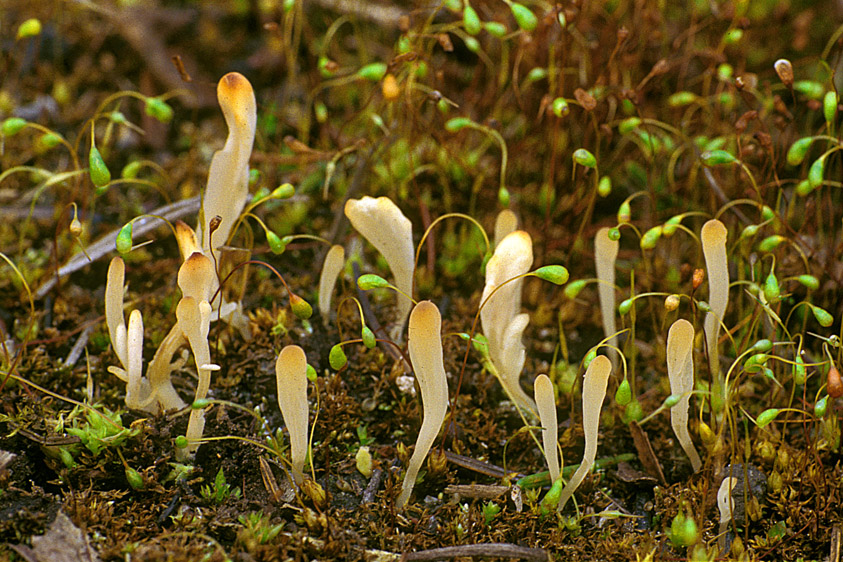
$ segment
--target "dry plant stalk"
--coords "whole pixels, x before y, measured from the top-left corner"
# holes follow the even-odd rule
[[[611,372],[611,362],[605,355],[598,355],[590,364],[585,374],[583,384],[583,426],[585,445],[584,455],[579,467],[562,491],[557,511],[561,511],[593,465],[596,458],[599,420],[603,401],[605,397],[608,379]]]
[[[558,429],[556,406],[552,382],[546,374],[539,374],[534,383],[534,393],[542,428],[542,444],[552,484],[560,476],[560,464],[557,451]]]
[[[681,396],[677,404],[671,407],[671,426],[682,448],[690,459],[694,472],[698,472],[702,466],[702,462],[692,441],[688,428],[688,417],[690,394],[693,390],[694,381],[693,354],[694,328],[688,320],[678,319],[669,329],[666,352],[667,365],[670,384],[672,394]]]
[[[595,236],[595,264],[598,281],[598,291],[604,335],[607,339],[607,345],[617,346],[617,337],[612,334],[617,333],[615,313],[615,264],[619,249],[619,241],[609,238],[610,227],[602,227]],[[608,353],[613,365],[613,369],[617,368],[618,355],[614,349],[609,349]]]
[[[280,352],[275,364],[278,403],[290,437],[291,467],[294,481],[297,485],[301,485],[304,479],[303,471],[307,453],[308,419],[307,380],[307,364],[305,354],[301,347],[294,345],[288,345]]]
[[[422,301],[415,307],[410,315],[408,333],[408,345],[410,358],[420,390],[424,414],[421,428],[402,485],[402,490],[396,502],[396,507],[400,509],[406,504],[410,497],[419,471],[443,423],[448,405],[448,390],[443,358],[443,351],[441,339],[441,318],[438,308],[430,301]]]
[[[718,343],[720,328],[728,303],[729,274],[726,250],[727,230],[723,223],[716,219],[712,219],[705,223],[701,230],[701,238],[708,278],[710,312],[706,316],[704,325],[710,369],[721,392],[725,391],[720,371]]]
[[[488,341],[488,352],[504,390],[515,405],[527,411],[536,418],[536,404],[521,388],[519,380],[526,357],[526,351],[521,337],[529,322],[529,314],[520,313],[523,278],[508,282],[510,280],[529,271],[533,261],[532,244],[530,235],[523,231],[515,231],[505,237],[496,248],[486,267],[486,283],[481,298],[482,307],[480,314],[483,332]]]
[[[386,260],[395,278],[395,286],[411,298],[413,291],[414,250],[412,235],[412,224],[396,205],[387,197],[374,198],[366,196],[358,200],[351,199],[346,202],[345,213],[354,228],[376,248]],[[403,330],[403,325],[412,305],[411,300],[399,294],[398,299],[397,326],[391,335],[399,341]]]
[[[324,260],[319,282],[318,305],[323,321],[327,322],[330,316],[332,297],[333,291],[337,280],[343,268],[345,259],[345,253],[344,248],[340,245],[333,245],[328,252]]]

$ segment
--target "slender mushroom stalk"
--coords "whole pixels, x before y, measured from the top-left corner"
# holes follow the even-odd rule
[[[583,427],[585,442],[584,455],[579,467],[562,491],[557,511],[561,511],[593,465],[596,458],[599,421],[603,401],[605,397],[608,379],[611,372],[611,362],[605,355],[598,355],[590,364],[584,376],[583,389]]]
[[[505,237],[516,230],[518,226],[518,220],[516,215],[509,209],[504,209],[497,215],[494,227],[494,244],[496,248]]]
[[[339,245],[333,245],[328,252],[324,260],[319,283],[319,301],[318,305],[323,321],[327,322],[330,315],[332,295],[337,279],[343,268],[345,257],[345,252],[343,247]]]
[[[124,369],[128,367],[127,349],[126,344],[127,332],[125,324],[123,309],[123,298],[125,278],[125,264],[121,257],[114,257],[111,261],[108,269],[105,296],[105,316],[111,342],[115,353]]]
[[[127,382],[126,396],[125,400],[127,407],[135,409],[148,409],[152,404],[147,402],[151,392],[149,383],[143,376],[142,369],[143,359],[142,355],[143,343],[143,324],[141,312],[137,310],[133,310],[130,315],[127,333],[127,364],[126,368]]]
[[[354,228],[378,250],[386,260],[395,278],[395,286],[407,295],[412,297],[413,287],[414,253],[411,222],[388,197],[371,198],[367,196],[357,200],[351,199],[346,202],[345,213]],[[391,334],[393,339],[400,340],[404,323],[413,303],[407,298],[399,295],[398,300],[397,326]]]
[[[303,471],[307,453],[308,417],[307,384],[307,364],[305,354],[301,347],[294,345],[288,345],[279,353],[275,366],[278,402],[284,421],[289,433],[290,443],[292,475],[295,483],[300,486],[304,479]]]
[[[690,322],[682,318],[673,323],[668,333],[666,354],[668,373],[672,395],[681,396],[677,404],[671,407],[671,425],[680,445],[690,459],[694,472],[698,472],[702,465],[701,459],[695,448],[688,430],[688,417],[690,394],[693,389],[694,380],[693,361],[693,351],[694,329]]]
[[[534,393],[542,428],[542,437],[544,452],[552,484],[560,475],[560,465],[557,450],[558,430],[556,406],[552,383],[547,375],[541,373],[536,379],[534,385]]]
[[[210,304],[204,300],[200,301],[193,297],[188,296],[181,299],[177,306],[176,313],[178,324],[187,339],[193,353],[198,375],[198,382],[195,394],[195,400],[200,400],[206,397],[210,386],[211,372],[220,368],[211,363],[210,350],[208,338],[212,310]],[[191,409],[186,435],[188,446],[177,451],[177,458],[182,461],[195,453],[204,430],[205,419],[203,409]]]
[[[723,400],[725,396],[724,380],[720,371],[718,343],[720,328],[728,303],[729,272],[726,251],[727,230],[723,223],[716,219],[712,219],[704,224],[701,230],[701,238],[708,278],[710,311],[706,316],[704,325],[710,369],[715,384],[713,401],[713,405],[722,407]]]
[[[726,549],[726,534],[728,529],[728,525],[732,518],[732,491],[738,481],[735,477],[728,476],[722,481],[717,494],[717,502],[720,516],[719,525],[718,547],[723,554]]]
[[[609,237],[610,228],[604,227],[599,229],[595,237],[595,260],[596,274],[599,281],[598,286],[598,291],[604,335],[607,339],[612,336],[607,342],[610,345],[617,345],[617,337],[612,335],[617,332],[615,314],[615,264],[619,249],[619,241],[613,240]],[[613,370],[617,368],[618,356],[614,349],[609,349],[609,356],[612,360]]]
[[[211,239],[208,224],[213,217],[219,216],[223,219],[214,233],[214,245],[218,246],[226,244],[236,220],[244,206],[248,195],[248,165],[253,146],[256,127],[256,102],[252,86],[244,76],[236,72],[231,72],[222,77],[218,84],[217,90],[218,100],[230,133],[223,148],[215,153],[212,159],[209,171],[208,180],[203,196],[197,235],[198,244],[206,255],[210,255]]]
[[[437,306],[429,301],[424,301],[416,305],[409,317],[408,340],[409,354],[420,390],[423,407],[423,419],[413,454],[410,460],[402,485],[402,490],[396,502],[396,507],[400,509],[406,504],[410,497],[419,471],[443,423],[448,405],[448,389],[443,360],[443,351],[441,339],[441,317]]]
[[[486,267],[486,282],[481,299],[483,305],[480,315],[483,332],[488,341],[488,349],[491,360],[497,371],[497,375],[509,398],[519,407],[528,411],[532,416],[536,417],[536,403],[521,388],[519,380],[526,357],[526,350],[522,340],[522,335],[529,322],[529,314],[520,313],[523,278],[503,284],[511,279],[528,272],[533,262],[532,243],[529,234],[523,231],[515,231],[505,237],[496,248]]]

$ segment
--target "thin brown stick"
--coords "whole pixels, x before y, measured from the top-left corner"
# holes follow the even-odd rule
[[[549,553],[543,549],[523,547],[507,543],[486,543],[484,544],[477,544],[438,548],[412,553],[404,553],[401,558],[402,562],[416,560],[437,560],[468,556],[473,557],[500,557],[541,562],[546,562],[550,560]]]

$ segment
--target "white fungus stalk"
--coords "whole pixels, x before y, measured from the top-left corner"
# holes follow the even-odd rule
[[[218,100],[230,133],[223,148],[215,153],[211,161],[206,188],[203,194],[200,215],[200,223],[197,229],[199,246],[206,255],[210,255],[211,237],[208,231],[208,223],[216,216],[223,218],[213,235],[213,247],[226,244],[234,224],[245,204],[248,194],[248,165],[253,146],[256,127],[256,102],[252,86],[244,76],[233,71],[222,77],[218,84],[217,90]]]
[[[694,386],[693,352],[694,330],[690,322],[682,318],[673,323],[668,333],[666,355],[669,380],[672,394],[681,397],[676,405],[670,408],[671,425],[680,445],[690,459],[694,472],[698,472],[703,464],[692,441],[688,428],[688,418],[690,394]]]
[[[519,380],[526,357],[526,350],[521,337],[529,322],[529,314],[520,313],[523,279],[510,280],[529,271],[533,261],[532,244],[529,234],[523,231],[515,231],[505,237],[496,248],[486,267],[486,282],[481,299],[482,307],[480,316],[483,332],[487,339],[490,359],[496,370],[496,374],[510,399],[519,407],[526,410],[535,417],[537,404],[521,388]]]
[[[441,339],[441,317],[437,306],[428,300],[417,304],[410,315],[408,333],[408,345],[410,358],[420,390],[423,407],[423,422],[402,485],[402,490],[396,502],[397,508],[402,508],[410,498],[418,473],[443,423],[448,405],[448,389],[443,360],[443,351]]]
[[[726,251],[727,231],[723,223],[716,219],[712,219],[705,223],[701,230],[701,238],[708,278],[710,312],[706,316],[704,325],[710,369],[720,392],[724,391],[722,378],[720,372],[718,343],[720,328],[728,303],[729,274]]]
[[[585,443],[585,448],[583,458],[577,470],[568,482],[562,492],[557,510],[561,511],[592,467],[596,458],[599,421],[603,401],[605,397],[608,379],[611,372],[611,362],[605,355],[598,355],[590,364],[584,376],[583,389],[583,427]]]
[[[542,442],[552,484],[558,479],[560,472],[560,464],[557,450],[558,430],[556,406],[552,382],[546,374],[539,374],[534,383],[534,394],[542,429]]]
[[[300,486],[304,479],[303,471],[307,454],[308,418],[307,383],[307,364],[305,354],[301,347],[294,345],[288,345],[282,349],[275,364],[278,403],[289,434],[292,472],[295,483]]]
[[[354,228],[378,250],[386,260],[394,277],[396,287],[410,297],[413,293],[414,252],[411,222],[388,197],[371,198],[367,196],[357,200],[351,199],[346,202],[345,213]],[[394,339],[399,339],[403,331],[403,325],[412,305],[411,300],[399,294],[398,301],[397,327],[391,334]]]
[[[123,300],[125,277],[125,264],[121,257],[114,257],[111,261],[108,269],[105,296],[105,313],[107,326],[114,351],[124,369],[127,368],[128,362],[126,344],[127,335],[123,310]]]
[[[343,247],[339,245],[334,245],[328,251],[325,258],[320,276],[319,287],[319,300],[318,305],[323,321],[327,322],[330,316],[332,297],[333,291],[337,280],[343,268],[345,259],[345,252]]]
[[[496,248],[505,237],[516,230],[518,226],[518,220],[516,215],[509,209],[504,209],[497,215],[494,227],[494,244]]]
[[[735,477],[728,476],[722,481],[717,494],[717,502],[720,516],[718,546],[721,552],[726,551],[726,534],[728,529],[728,525],[732,518],[732,491],[738,481]]]
[[[617,332],[615,314],[615,264],[619,249],[619,241],[613,240],[609,237],[610,228],[604,227],[599,229],[595,237],[595,262],[596,274],[599,281],[598,286],[598,291],[604,335],[607,339],[612,336],[607,342],[610,345],[617,345],[617,337],[612,335]],[[610,348],[609,353],[613,366],[613,370],[617,368],[618,357],[616,351]]]

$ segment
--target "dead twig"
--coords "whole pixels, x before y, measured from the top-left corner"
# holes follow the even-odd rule
[[[438,548],[412,553],[403,553],[401,559],[402,561],[423,560],[437,560],[461,557],[499,557],[534,561],[539,562],[546,562],[550,560],[549,553],[543,549],[523,547],[507,543],[486,543],[484,544],[477,544]]]

